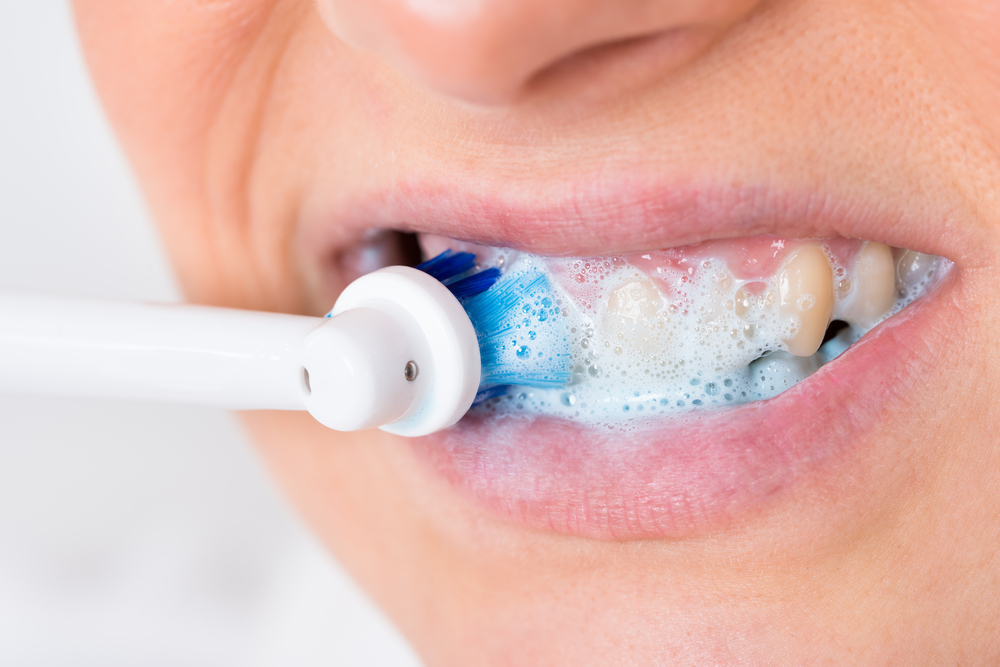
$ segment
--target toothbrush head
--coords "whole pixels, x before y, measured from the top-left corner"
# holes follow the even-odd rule
[[[543,272],[530,268],[501,276],[499,269],[492,268],[476,272],[474,254],[447,250],[436,257],[416,267],[436,278],[448,287],[459,300],[469,316],[477,335],[482,366],[477,403],[504,394],[508,386],[525,386],[541,388],[565,387],[570,381],[570,346],[560,303]]]
[[[305,408],[321,423],[336,430],[351,431],[374,427],[409,437],[426,435],[455,424],[475,403],[505,394],[509,386],[558,387],[570,382],[568,336],[559,303],[543,273],[533,267],[504,275],[496,268],[477,271],[474,254],[448,251],[416,267],[387,267],[358,278],[343,291],[326,319],[304,339],[298,356],[302,371],[302,393]]]

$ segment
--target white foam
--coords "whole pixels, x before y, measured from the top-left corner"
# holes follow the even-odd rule
[[[558,337],[562,355],[568,342],[572,379],[567,386],[556,389],[513,387],[506,396],[490,400],[475,409],[498,413],[553,415],[627,431],[659,415],[738,404],[768,398],[788,389],[843,352],[870,329],[921,296],[950,265],[945,259],[924,255],[905,255],[897,279],[897,294],[892,309],[866,329],[846,328],[809,358],[788,355],[784,341],[794,335],[799,325],[798,317],[782,318],[777,305],[777,274],[765,280],[739,280],[723,258],[699,256],[698,270],[675,271],[669,278],[669,297],[655,275],[620,258],[545,258],[522,253],[516,255],[498,254],[506,259],[505,279],[522,272],[543,272],[550,280],[566,335]],[[838,281],[852,278],[852,257],[842,262],[830,248],[823,245]]]

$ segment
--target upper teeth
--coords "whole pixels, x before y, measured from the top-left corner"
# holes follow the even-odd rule
[[[781,316],[791,328],[793,334],[783,339],[789,353],[796,356],[811,356],[817,351],[822,342],[833,312],[833,272],[825,252],[817,246],[811,245],[795,251],[786,261],[778,276],[779,310]]]
[[[842,303],[838,307],[836,316],[859,328],[870,328],[886,314],[892,306],[896,295],[895,272],[891,248],[881,243],[865,242],[856,260],[853,273],[854,277],[843,291]]]

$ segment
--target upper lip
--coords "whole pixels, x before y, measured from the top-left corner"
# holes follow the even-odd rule
[[[868,196],[780,187],[773,184],[713,183],[623,175],[612,184],[582,175],[571,183],[547,183],[547,192],[520,196],[516,190],[487,192],[458,178],[447,185],[414,179],[396,182],[391,188],[359,194],[317,217],[308,234],[323,246],[323,234],[331,217],[342,227],[358,229],[382,228],[431,233],[490,246],[509,247],[542,255],[565,256],[614,255],[684,246],[711,239],[767,235],[803,238],[859,238],[946,257],[960,265],[971,262],[982,246],[967,234],[959,234],[948,222],[956,216],[955,210],[930,201],[915,201],[905,209],[888,206],[875,192]]]

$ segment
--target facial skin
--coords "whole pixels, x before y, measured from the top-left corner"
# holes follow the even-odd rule
[[[299,509],[333,552],[401,628],[428,665],[995,664],[1000,660],[1000,475],[996,451],[1000,251],[1000,8],[991,1],[749,0],[454,0],[194,1],[76,0],[81,38],[102,99],[138,174],[186,292],[194,302],[319,315],[327,311],[346,282],[375,265],[404,259],[407,251],[373,229],[420,231],[547,254],[590,256],[656,250],[709,239],[758,235],[861,238],[948,257],[956,268],[936,292],[868,345],[867,375],[833,364],[780,406],[804,405],[796,422],[817,424],[809,439],[838,444],[837,455],[805,469],[764,501],[698,522],[679,534],[631,539],[575,534],[517,520],[466,495],[428,462],[440,441],[411,442],[377,431],[343,434],[327,431],[302,413],[258,413],[245,416],[266,461]],[[880,381],[877,415],[851,397],[859,380]]]

